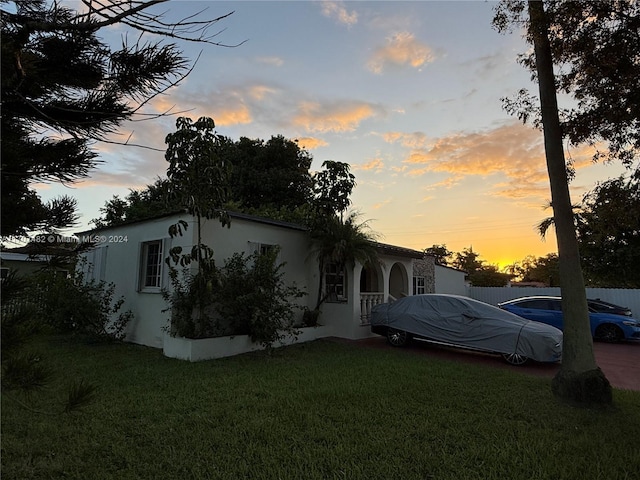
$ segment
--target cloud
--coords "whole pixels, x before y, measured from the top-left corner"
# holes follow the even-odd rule
[[[322,9],[322,14],[327,17],[335,20],[340,23],[351,26],[357,23],[358,19],[357,12],[353,11],[349,12],[342,1],[324,1],[321,3]]]
[[[371,105],[363,102],[339,102],[323,104],[312,102],[302,102],[298,107],[298,112],[293,118],[292,122],[294,126],[305,128],[309,132],[341,132],[354,131],[362,121],[375,115],[377,110]]]
[[[353,170],[368,171],[373,171],[377,173],[382,171],[384,168],[384,162],[379,158],[375,158],[370,161],[366,163],[362,164],[357,164],[353,165]]]
[[[424,147],[427,143],[427,136],[422,132],[405,133],[399,132],[388,132],[380,135],[388,143],[394,143],[399,142],[403,147],[414,148],[420,148]]]
[[[437,139],[428,146],[412,149],[403,162],[409,166],[409,173],[414,176],[432,172],[448,173],[457,176],[475,175],[484,177],[498,174],[506,176],[511,184],[523,184],[534,184],[547,180],[542,134],[538,131],[515,122],[511,122],[491,130],[459,133]]]
[[[410,66],[414,68],[418,68],[435,60],[435,56],[431,48],[415,39],[414,35],[408,32],[401,32],[387,39],[387,45],[377,48],[368,63],[368,68],[373,72],[380,75],[384,70],[390,66]]]
[[[297,140],[299,146],[307,150],[312,150],[324,146],[328,146],[328,142],[324,140],[318,138],[310,137],[299,137],[295,140]]]
[[[383,201],[375,204],[371,206],[375,210],[376,210],[380,209],[387,205],[392,203],[392,199],[387,199]]]
[[[260,101],[264,99],[268,95],[276,93],[275,89],[271,87],[263,85],[254,85],[247,88],[247,92],[248,96],[255,100]]]
[[[228,126],[240,124],[247,124],[252,122],[252,117],[248,107],[241,103],[235,105],[225,106],[212,110],[215,112],[214,117],[217,126]]]
[[[255,59],[259,63],[271,66],[279,67],[283,65],[284,64],[284,60],[283,59],[279,57],[272,56],[270,57],[259,57]]]

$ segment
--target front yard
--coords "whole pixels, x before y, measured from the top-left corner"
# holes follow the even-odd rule
[[[607,411],[580,410],[558,404],[550,393],[549,379],[484,366],[462,365],[397,351],[361,348],[325,340],[278,349],[270,357],[262,352],[196,364],[164,358],[161,351],[132,345],[83,345],[60,336],[38,339],[38,348],[59,373],[60,381],[78,376],[100,385],[97,400],[82,413],[54,415],[34,414],[4,396],[2,400],[2,478],[27,479],[243,479],[620,479],[636,478],[640,469],[640,392],[614,391],[615,408]],[[54,386],[28,399],[34,409],[51,410],[50,402],[61,394]]]

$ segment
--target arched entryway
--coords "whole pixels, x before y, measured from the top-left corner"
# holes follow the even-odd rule
[[[376,305],[384,302],[383,274],[379,265],[363,267],[360,276],[360,320],[361,324],[366,324],[370,323],[370,319],[371,309]]]
[[[395,263],[390,270],[389,281],[389,294],[391,298],[398,299],[410,294],[409,292],[408,275],[405,266],[400,263]]]

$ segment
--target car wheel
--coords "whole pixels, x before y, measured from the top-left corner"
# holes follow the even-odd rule
[[[387,340],[392,346],[399,347],[405,346],[408,342],[410,337],[405,331],[399,330],[392,328],[388,328],[387,333]]]
[[[503,352],[502,357],[505,361],[511,365],[518,366],[524,365],[528,361],[528,357],[515,353],[504,353]]]
[[[603,324],[596,329],[595,334],[596,339],[601,340],[605,342],[613,343],[620,342],[624,337],[622,330],[618,326],[611,324]]]

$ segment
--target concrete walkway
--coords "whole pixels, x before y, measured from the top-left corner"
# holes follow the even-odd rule
[[[640,342],[613,344],[594,342],[594,351],[598,365],[603,371],[613,387],[619,389],[640,391]],[[506,368],[515,371],[535,375],[553,377],[559,369],[559,365],[555,364],[528,362],[525,366],[514,367],[505,363],[497,356],[436,345],[423,342],[415,341],[403,349],[413,354],[464,362],[490,365],[496,368]],[[371,348],[392,348],[383,337],[373,337],[353,342],[359,345]]]

